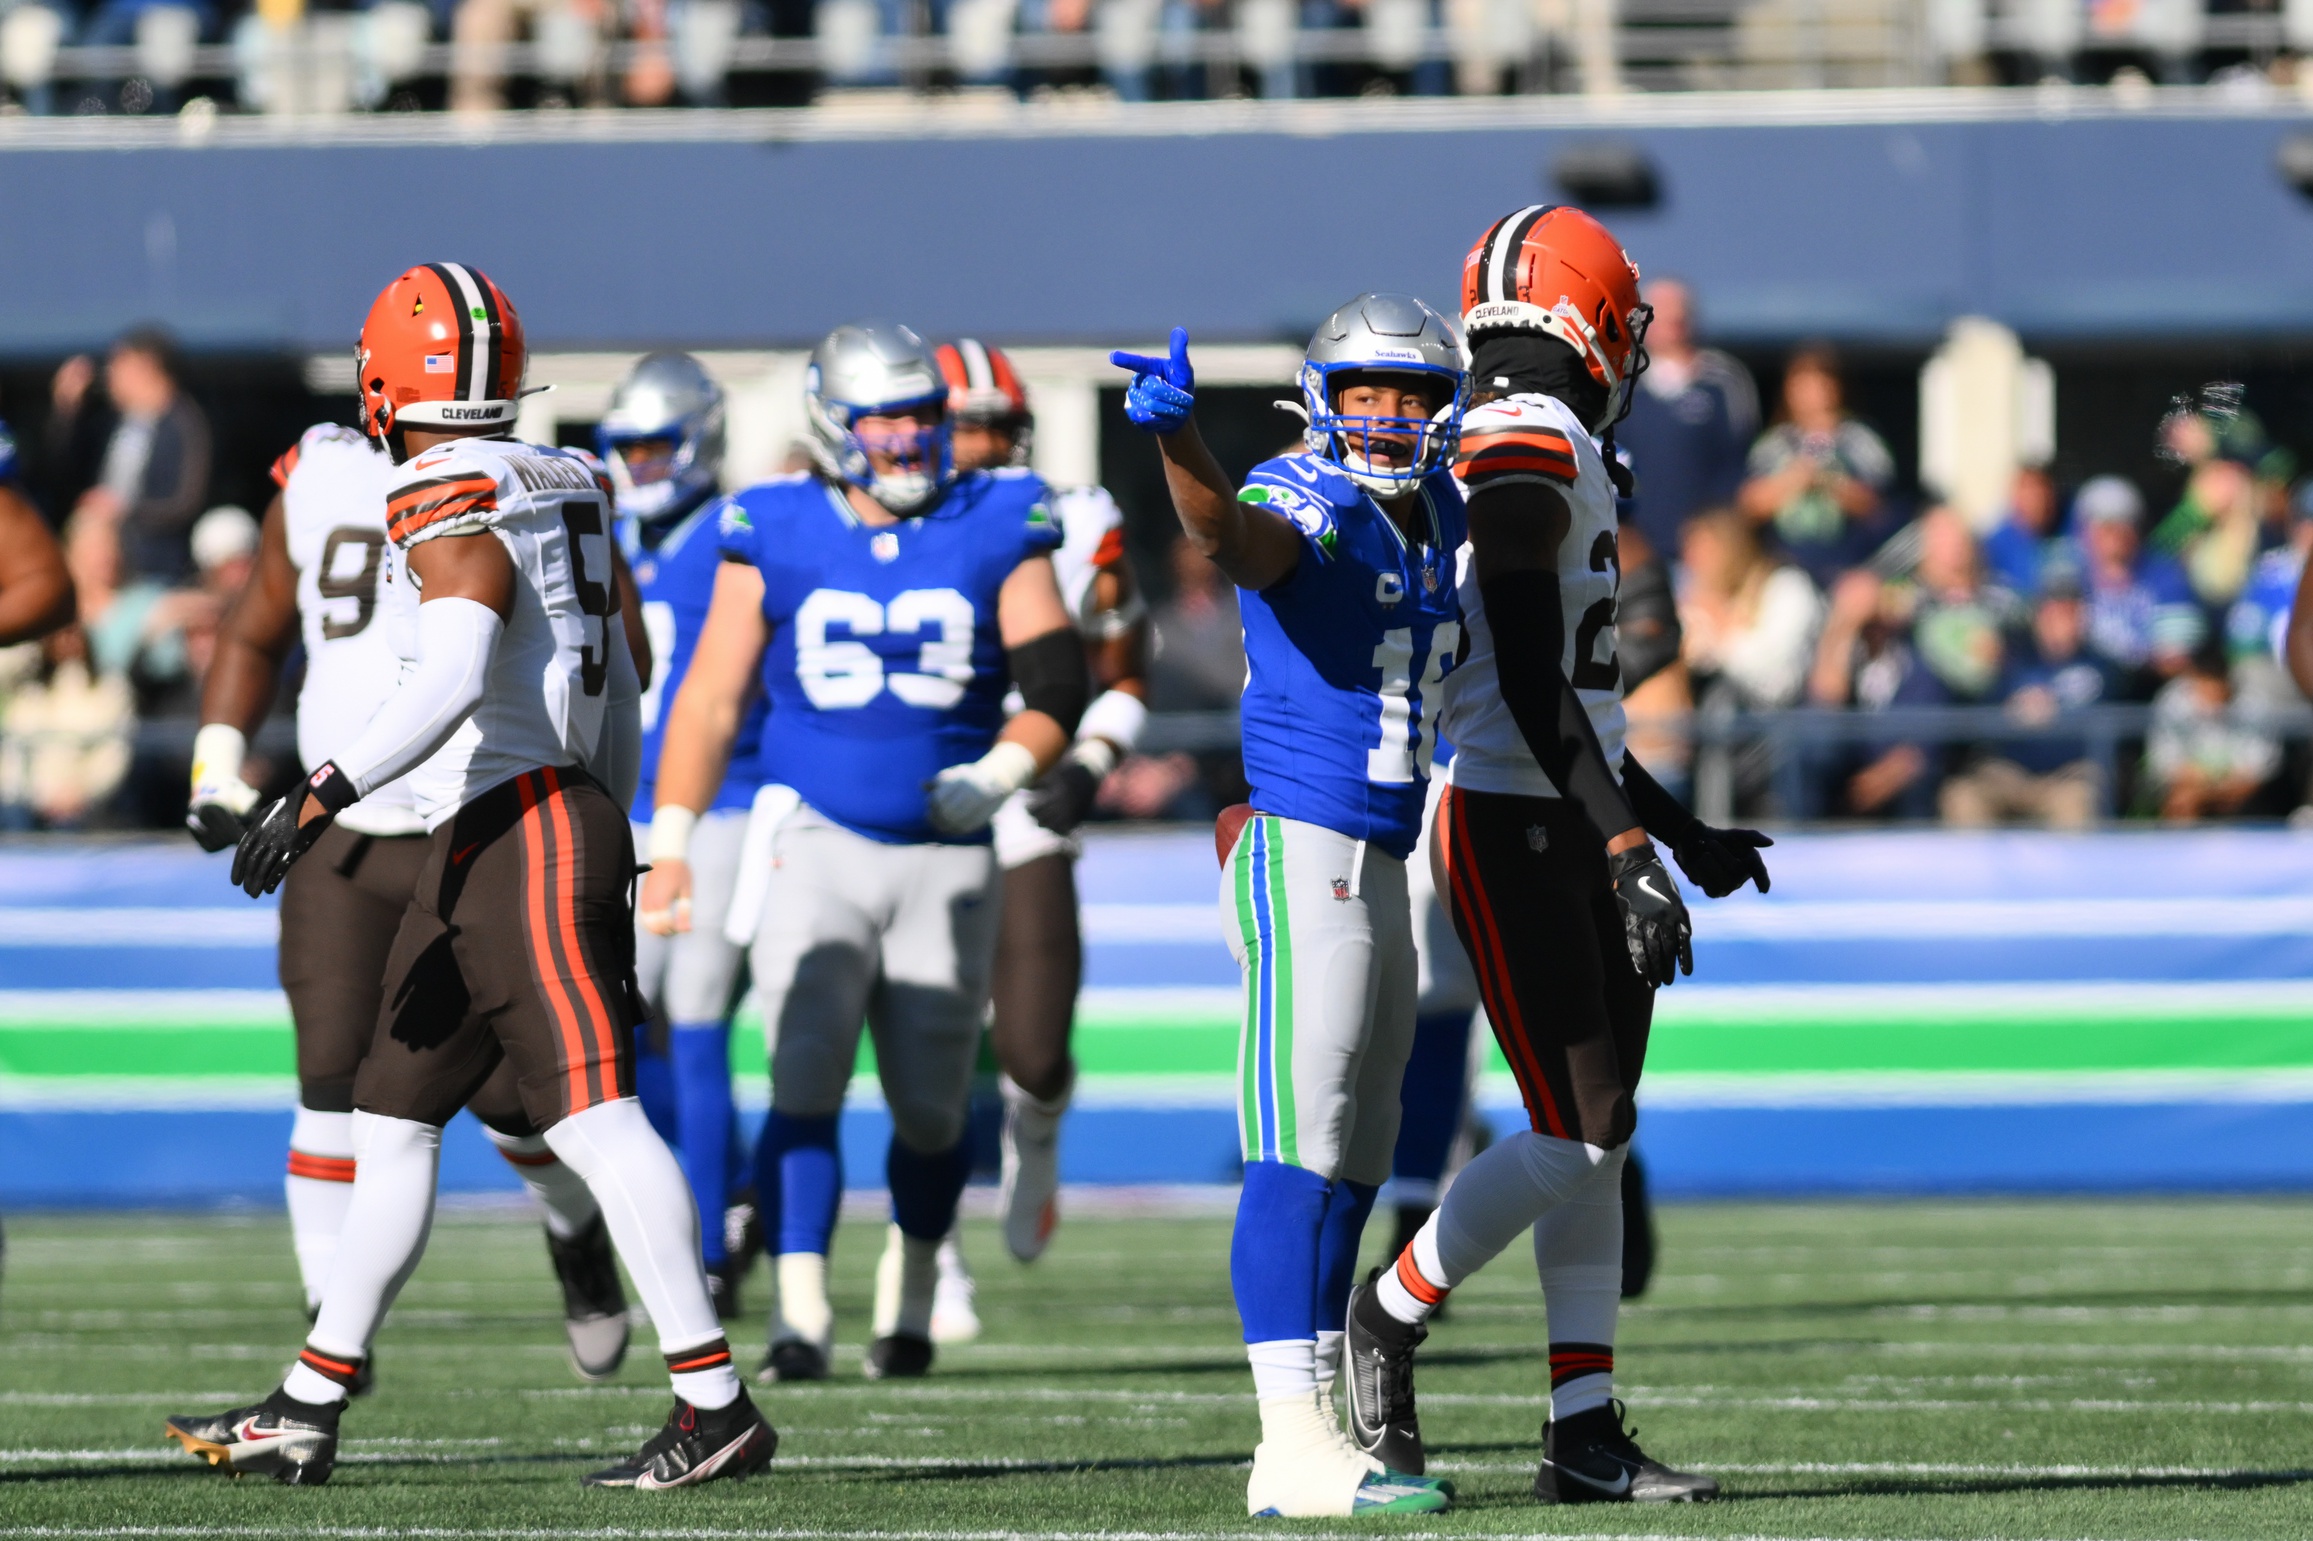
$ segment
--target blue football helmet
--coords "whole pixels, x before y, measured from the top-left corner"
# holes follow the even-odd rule
[[[617,388],[597,431],[597,448],[612,480],[619,512],[649,525],[677,519],[718,491],[725,446],[724,391],[696,359],[682,352],[657,352],[642,358]],[[666,447],[646,454],[643,447]]]
[[[949,388],[930,349],[913,330],[895,323],[872,321],[838,327],[815,348],[806,371],[806,403],[813,456],[828,477],[860,488],[893,513],[912,516],[931,504],[955,478],[951,426],[947,416]],[[879,434],[871,445],[856,429],[861,418],[917,415],[924,420],[906,432]],[[878,455],[890,463],[879,471]]]
[[[1451,463],[1469,395],[1465,350],[1455,325],[1416,297],[1367,292],[1339,308],[1315,331],[1299,376],[1302,400],[1297,409],[1306,419],[1305,443],[1313,456],[1335,466],[1365,490],[1383,498],[1407,494],[1436,469]],[[1428,418],[1345,415],[1338,410],[1338,397],[1354,375],[1431,376],[1439,406]]]

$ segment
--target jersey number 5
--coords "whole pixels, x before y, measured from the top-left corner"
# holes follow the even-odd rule
[[[598,646],[579,648],[582,690],[587,697],[602,695],[607,677],[609,617],[614,613],[610,583],[593,581],[587,575],[583,541],[584,536],[603,537],[604,529],[600,502],[572,500],[562,504],[562,515],[569,542],[572,576],[581,612],[601,621]]]

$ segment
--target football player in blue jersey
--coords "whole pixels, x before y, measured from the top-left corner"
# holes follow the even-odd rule
[[[666,912],[637,915],[637,975],[665,1051],[638,1054],[637,1088],[661,1133],[679,1153],[700,1214],[703,1257],[720,1318],[739,1315],[738,1288],[747,1266],[752,1206],[730,1204],[739,1159],[728,1042],[744,954],[722,934],[736,879],[747,812],[760,781],[754,769],[765,707],[759,702],[742,719],[722,784],[693,831],[689,848],[691,925],[679,932]],[[643,767],[631,813],[638,827],[650,824],[665,705],[673,699],[699,639],[721,560],[710,506],[719,490],[724,436],[724,392],[695,358],[664,351],[641,359],[616,390],[598,430],[598,447],[616,494],[621,544],[640,590],[643,617],[658,668],[642,697]]]
[[[1262,1430],[1246,1498],[1252,1515],[1334,1516],[1443,1510],[1451,1492],[1436,1480],[1387,1468],[1348,1442],[1332,1403],[1358,1242],[1396,1141],[1399,1090],[1414,1027],[1415,967],[1405,863],[1418,835],[1432,750],[1435,688],[1455,663],[1460,634],[1453,562],[1464,539],[1463,501],[1449,471],[1468,385],[1459,337],[1448,320],[1410,296],[1366,293],[1340,308],[1317,330],[1300,376],[1308,453],[1268,461],[1235,489],[1197,433],[1185,331],[1174,330],[1169,358],[1113,355],[1134,374],[1127,415],[1156,434],[1174,506],[1190,541],[1238,585],[1248,671],[1241,709],[1244,766],[1252,801],[1222,816],[1221,923],[1244,977],[1239,1109],[1245,1175],[1231,1255],[1232,1283],[1255,1380]]]
[[[778,825],[750,958],[773,1056],[772,1101],[756,1184],[768,1218],[776,1214],[778,1298],[765,1370],[772,1379],[825,1378],[834,1334],[825,1268],[841,1188],[836,1126],[865,1020],[894,1130],[887,1175],[902,1245],[899,1289],[880,1293],[866,1370],[873,1377],[921,1376],[930,1366],[937,1249],[951,1227],[970,1163],[965,1138],[969,1086],[989,994],[1001,894],[988,824],[1000,805],[1063,757],[1088,700],[1088,671],[1048,557],[1061,541],[1040,480],[1019,469],[954,473],[945,383],[929,349],[906,327],[874,322],[838,328],[815,349],[805,379],[816,471],[753,486],[719,506],[721,565],[705,627],[667,721],[642,908],[674,912],[692,885],[686,836],[713,800],[748,702],[759,687],[772,703],[759,774],[793,795]],[[1015,684],[1025,704],[1007,722],[1003,700]]]

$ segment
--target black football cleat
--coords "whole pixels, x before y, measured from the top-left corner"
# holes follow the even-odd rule
[[[770,1465],[778,1445],[778,1435],[742,1388],[737,1400],[724,1409],[705,1411],[677,1397],[666,1424],[632,1457],[582,1478],[584,1486],[662,1490],[722,1480],[742,1480]]]
[[[824,1381],[831,1377],[830,1357],[817,1345],[795,1337],[772,1342],[755,1379],[760,1384]]]
[[[623,1361],[630,1335],[628,1306],[606,1225],[599,1211],[589,1225],[566,1241],[546,1232],[550,1257],[565,1298],[565,1328],[574,1370],[587,1381],[604,1381],[616,1373]]]
[[[895,1333],[874,1340],[869,1346],[864,1368],[867,1379],[888,1379],[922,1378],[929,1372],[935,1356],[934,1346],[929,1338],[909,1333]]]
[[[1638,1502],[1698,1502],[1718,1497],[1718,1482],[1707,1476],[1674,1471],[1647,1456],[1623,1426],[1623,1404],[1614,1401],[1564,1420],[1544,1424],[1544,1455],[1533,1485],[1534,1498],[1543,1503]]]
[[[278,1389],[262,1403],[207,1416],[179,1415],[166,1419],[166,1435],[179,1441],[187,1452],[236,1477],[251,1473],[268,1475],[284,1485],[318,1486],[328,1481],[334,1466],[342,1405],[316,1405],[297,1401]]]
[[[1427,1325],[1400,1323],[1382,1307],[1372,1278],[1354,1290],[1348,1307],[1344,1348],[1349,1396],[1349,1431],[1356,1446],[1391,1471],[1417,1476],[1425,1474],[1426,1458],[1418,1421],[1413,1371],[1415,1351],[1427,1337]]]

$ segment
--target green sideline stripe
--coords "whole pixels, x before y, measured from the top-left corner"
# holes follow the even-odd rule
[[[1648,1058],[1650,1074],[1761,1075],[1930,1072],[1997,1073],[2313,1069],[2313,1014],[2302,1017],[2240,1012],[2131,1017],[2024,1014],[1951,1018],[1838,1016],[1792,1021],[1671,1019],[1657,1027]],[[111,1077],[197,1078],[289,1075],[294,1067],[287,1023],[241,1020],[159,1026],[146,1022],[15,1022],[0,1026],[0,1076],[15,1078]],[[1228,1017],[1136,1015],[1126,1021],[1090,1019],[1080,1024],[1077,1048],[1083,1071],[1096,1076],[1229,1075],[1235,1070],[1237,1024]],[[743,1074],[759,1073],[764,1061],[760,1026],[743,1022],[734,1036],[733,1065]],[[872,1070],[873,1056],[862,1034],[861,1070]]]

